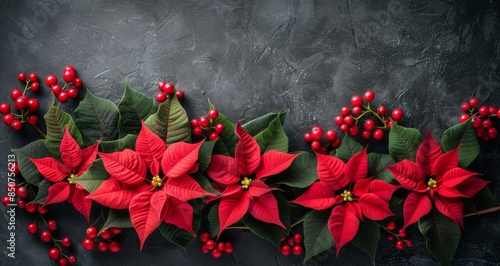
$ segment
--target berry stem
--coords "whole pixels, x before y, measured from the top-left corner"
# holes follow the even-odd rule
[[[231,229],[244,230],[250,230],[250,228],[246,226],[229,226],[231,227],[227,227],[227,229]]]
[[[46,139],[46,134],[43,133],[43,131],[41,131],[39,127],[35,125],[31,125],[39,134],[43,139]]]
[[[291,225],[290,228],[290,229],[304,222],[304,219],[301,219]]]
[[[493,212],[500,211],[500,205],[499,207],[495,207],[482,210],[471,213],[464,214],[463,217],[469,217],[484,214],[491,213]]]

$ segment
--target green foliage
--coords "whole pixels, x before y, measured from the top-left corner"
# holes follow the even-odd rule
[[[393,122],[391,129],[389,133],[389,150],[390,154],[394,159],[397,162],[407,159],[415,162],[416,155],[418,148],[422,141],[422,137],[420,133],[417,129],[412,128],[408,128],[400,126]]]
[[[459,161],[459,165],[464,168],[468,167],[475,159],[479,154],[480,150],[474,128],[472,126],[470,119],[465,122],[452,127],[448,128],[443,134],[441,145],[443,150],[446,152],[454,149],[460,146],[459,155],[458,153]]]
[[[120,115],[118,122],[119,133],[120,139],[128,134],[133,134],[137,135],[140,131],[141,127],[141,121],[145,120],[151,115],[155,113],[157,109],[153,102],[152,98],[147,96],[144,94],[135,90],[129,86],[127,79],[125,82],[125,88],[123,96],[118,106],[119,111]]]

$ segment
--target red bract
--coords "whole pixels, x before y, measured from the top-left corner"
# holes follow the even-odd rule
[[[70,134],[67,125],[60,146],[61,157],[62,163],[51,157],[39,158],[41,159],[30,158],[37,168],[40,173],[48,180],[54,184],[48,188],[48,195],[44,205],[59,203],[67,200],[68,202],[73,204],[76,210],[83,214],[89,222],[90,213],[92,202],[85,197],[90,194],[81,186],[73,181],[86,172],[96,157],[98,145],[97,143],[87,148],[81,149],[77,142]]]
[[[206,171],[209,177],[220,184],[226,186],[222,194],[222,198],[218,209],[220,225],[219,235],[227,227],[237,222],[248,212],[255,218],[261,221],[278,225],[285,228],[280,220],[277,200],[272,193],[273,189],[264,183],[265,178],[280,173],[289,167],[292,162],[298,155],[294,155],[271,150],[261,155],[261,151],[257,142],[249,133],[244,130],[238,121],[235,132],[239,139],[235,153],[235,157],[220,155],[213,155],[210,163]]]
[[[460,198],[470,198],[485,187],[490,182],[474,177],[480,174],[467,171],[459,167],[459,163],[458,156],[459,148],[443,153],[440,146],[432,136],[429,129],[425,138],[417,151],[416,162],[411,161],[406,159],[388,168],[392,173],[395,179],[407,190],[412,191],[405,200],[403,210],[405,223],[403,229],[416,222],[423,216],[430,212],[432,208],[432,203],[430,199],[433,199],[436,207],[441,213],[455,221],[459,226],[463,228],[463,203]]]
[[[313,183],[300,197],[290,202],[317,210],[324,210],[336,205],[332,210],[328,223],[328,227],[333,238],[337,248],[336,252],[337,256],[342,247],[353,239],[358,231],[359,221],[364,216],[372,220],[381,220],[393,215],[389,208],[388,202],[391,198],[393,192],[399,187],[379,180],[367,177],[369,168],[366,149],[352,156],[346,164],[337,157],[316,153],[317,159],[317,167],[319,182]],[[337,190],[341,191],[340,195],[334,196]]]
[[[212,194],[204,191],[201,187],[189,174],[197,171],[198,167],[197,163],[199,150],[203,142],[192,144],[180,142],[172,144],[167,148],[164,142],[143,124],[136,143],[136,151],[126,149],[120,152],[109,153],[99,153],[106,169],[111,177],[102,183],[97,190],[87,197],[105,206],[116,209],[129,209],[132,223],[139,237],[141,245],[141,250],[146,239],[163,221],[174,225],[191,233],[195,234],[192,228],[193,218],[193,207],[186,201]]]

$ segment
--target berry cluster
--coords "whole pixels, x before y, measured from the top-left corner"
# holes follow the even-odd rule
[[[157,86],[160,92],[157,93],[155,97],[158,102],[165,102],[169,96],[173,94],[175,90],[175,92],[176,96],[179,101],[181,101],[185,99],[185,94],[182,90],[176,89],[174,85],[170,83],[164,81],[160,81]]]
[[[283,236],[281,240],[282,244],[280,250],[281,254],[285,256],[286,256],[290,255],[291,251],[294,255],[301,255],[303,252],[303,246],[299,244],[302,243],[303,238],[302,234],[298,233],[295,233],[292,237]]]
[[[59,86],[57,76],[53,74],[48,75],[45,79],[46,84],[51,90],[53,94],[57,97],[58,101],[62,103],[67,102],[70,98],[74,99],[78,97],[78,89],[82,87],[82,80],[77,77],[74,67],[69,65],[64,68],[62,77],[65,83],[64,86]]]
[[[477,138],[486,141],[497,138],[498,134],[498,130],[493,125],[492,118],[496,117],[500,117],[500,109],[493,106],[479,105],[479,102],[477,98],[470,98],[468,102],[462,102],[461,109],[464,113],[460,117],[458,122],[463,123],[472,117],[471,122],[476,134]]]
[[[414,245],[411,239],[407,238],[407,233],[405,229],[399,229],[397,234],[392,231],[395,231],[397,226],[395,221],[390,220],[385,228],[385,229],[388,233],[387,238],[391,241],[395,239],[397,239],[395,244],[397,249],[400,250],[404,249],[405,246],[410,248]]]
[[[338,148],[341,144],[341,139],[337,137],[337,132],[330,128],[325,134],[321,126],[313,126],[309,132],[304,134],[304,140],[308,143],[310,143],[311,149],[324,154],[328,154],[328,146],[324,146],[320,143],[324,135],[327,140],[330,147],[334,149]]]
[[[82,241],[82,245],[85,250],[90,251],[94,249],[97,242],[97,247],[99,251],[104,252],[108,251],[115,253],[121,251],[121,243],[118,241],[112,238],[122,233],[122,228],[116,227],[112,227],[102,230],[99,234],[99,230],[94,226],[90,226],[86,229],[85,233],[87,237]]]
[[[11,99],[14,101],[13,108],[20,113],[11,112],[12,108],[9,104],[5,102],[0,104],[0,112],[3,116],[3,121],[7,126],[11,126],[13,130],[18,131],[22,129],[24,123],[26,122],[31,125],[36,125],[38,121],[38,117],[36,113],[40,107],[39,101],[35,98],[31,98],[26,94],[30,90],[37,93],[40,89],[40,85],[38,82],[38,77],[36,73],[31,73],[28,77],[26,73],[23,72],[18,75],[18,80],[25,85],[24,91],[18,88],[13,89],[10,94]]]
[[[203,137],[204,130],[207,131],[209,140],[214,140],[218,138],[224,131],[225,127],[223,123],[214,123],[215,119],[219,116],[219,112],[215,109],[213,109],[208,112],[207,116],[202,116],[199,118],[193,118],[190,122],[192,129],[193,135],[196,137]]]
[[[220,258],[221,257],[223,253],[230,254],[234,251],[234,247],[232,243],[230,242],[217,242],[214,240],[210,238],[210,234],[208,232],[204,232],[200,235],[200,239],[203,243],[203,244],[201,248],[202,252],[205,254],[211,253],[212,257],[216,258]]]

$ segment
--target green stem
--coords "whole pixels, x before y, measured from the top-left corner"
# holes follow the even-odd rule
[[[292,228],[304,222],[304,219],[301,219],[291,225],[290,228]]]
[[[44,131],[41,131],[39,127],[35,125],[31,125],[40,135],[43,139],[46,139],[46,135],[42,132]]]
[[[250,228],[246,226],[232,226],[228,227],[225,229],[230,229],[245,230],[250,230]]]

